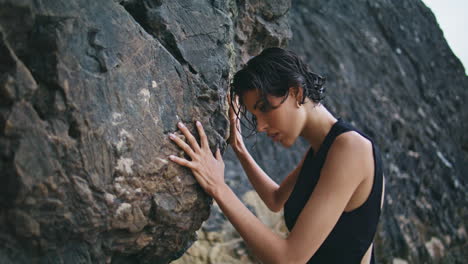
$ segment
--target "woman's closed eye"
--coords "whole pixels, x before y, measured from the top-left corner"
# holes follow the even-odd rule
[[[268,111],[268,107],[264,104],[262,104],[258,106],[258,109],[262,112],[267,112]]]

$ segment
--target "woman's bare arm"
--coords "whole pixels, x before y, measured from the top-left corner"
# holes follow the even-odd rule
[[[352,194],[363,180],[362,167],[366,158],[362,142],[343,135],[336,139],[329,152],[329,157],[325,163],[319,180],[310,198],[298,218],[294,227],[286,239],[281,238],[262,223],[247,209],[226,184],[215,192],[214,197],[221,209],[245,241],[247,245],[260,260],[265,263],[289,263],[294,264],[307,262],[320,246],[331,231],[342,213]]]
[[[201,140],[200,146],[185,126],[178,124],[180,128],[188,140],[189,144],[172,134],[170,137],[191,157],[191,161],[171,155],[170,159],[179,164],[190,168],[194,176],[206,192],[215,199],[220,208],[245,241],[248,246],[261,261],[268,263],[294,264],[307,262],[323,242],[330,232],[344,210],[352,195],[364,178],[362,171],[370,151],[365,149],[365,144],[356,132],[345,133],[337,137],[330,149],[326,160],[320,174],[319,180],[310,197],[299,216],[294,227],[286,239],[280,237],[263,224],[238,198],[224,181],[224,164],[219,148],[216,152],[216,157],[211,153],[205,133],[200,123],[197,123]]]
[[[306,157],[308,152],[306,152],[302,159],[295,169],[284,179],[275,193],[275,203],[278,211],[282,208],[283,208],[285,203],[289,197],[297,180],[297,177],[302,168],[305,158]]]
[[[256,162],[250,154],[245,147],[240,149],[236,149],[235,152],[244,170],[247,175],[249,180],[253,187],[259,195],[269,209],[273,211],[277,211],[278,207],[275,200],[275,192],[279,187],[277,183],[270,178]]]
[[[284,179],[280,185],[279,185],[270,178],[256,162],[244,146],[242,149],[234,150],[245,171],[253,187],[270,210],[276,212],[280,211],[290,194],[294,186],[299,172],[304,161],[305,156],[296,168]]]

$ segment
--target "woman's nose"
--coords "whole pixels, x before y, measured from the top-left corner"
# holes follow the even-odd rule
[[[261,119],[257,119],[257,131],[260,132],[266,132],[267,130],[267,126],[266,122],[262,121]]]

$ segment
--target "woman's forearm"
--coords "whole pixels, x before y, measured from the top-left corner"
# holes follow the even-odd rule
[[[249,248],[253,251],[254,255],[262,261],[262,263],[286,263],[285,259],[287,255],[287,241],[272,231],[266,226],[254,215],[245,206],[234,193],[229,186],[223,185],[213,197],[224,214],[239,233],[246,243]]]
[[[279,185],[270,178],[256,162],[244,146],[234,149],[234,151],[246,173],[251,184],[270,210],[274,211],[278,211],[280,206],[278,205],[276,197],[276,193],[279,187]]]

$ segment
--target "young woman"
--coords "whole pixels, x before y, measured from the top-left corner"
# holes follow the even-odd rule
[[[248,62],[246,66],[234,75],[229,97],[231,129],[229,143],[239,159],[252,185],[269,208],[276,212],[283,208],[285,221],[289,231],[288,238],[282,238],[269,229],[248,210],[224,181],[224,164],[219,149],[212,155],[202,126],[197,120],[196,124],[200,139],[200,145],[184,124],[179,124],[180,129],[187,139],[188,143],[174,136],[170,136],[189,156],[191,161],[171,155],[171,160],[190,169],[204,190],[215,199],[221,209],[259,260],[265,263],[341,263],[375,263],[373,252],[373,242],[383,201],[384,181],[379,150],[371,139],[340,118],[335,118],[322,104],[324,79],[310,71],[307,66],[293,52],[278,48],[268,48]],[[240,113],[247,117],[246,110],[251,113],[252,119],[247,120],[260,132],[266,132],[271,138],[286,147],[291,147],[299,136],[304,137],[311,146],[297,167],[278,185],[258,166],[245,147],[240,131]]]

